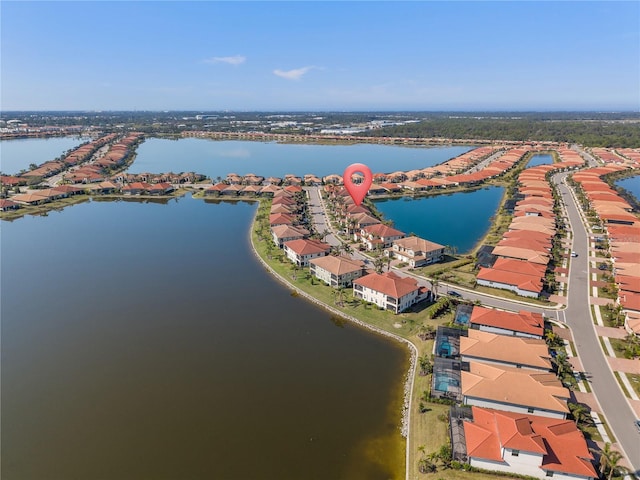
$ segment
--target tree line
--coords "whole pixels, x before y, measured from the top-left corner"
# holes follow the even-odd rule
[[[444,118],[429,118],[419,122],[382,128],[364,133],[369,136],[423,138],[452,138],[518,141],[549,141],[575,143],[591,147],[603,147],[636,148],[640,147],[640,121],[599,119],[593,120],[555,120],[532,118]]]

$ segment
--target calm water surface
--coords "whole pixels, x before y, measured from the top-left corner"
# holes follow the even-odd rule
[[[459,253],[469,252],[474,246],[486,233],[491,223],[491,218],[496,212],[504,191],[503,187],[487,187],[480,190],[412,199],[407,197],[398,199],[374,201],[376,208],[384,215],[385,219],[393,220],[395,227],[408,234],[412,232],[418,236],[443,245],[456,246]]]
[[[89,138],[77,137],[55,137],[46,139],[24,139],[6,140],[0,141],[0,170],[8,175],[15,174],[23,169],[27,169],[31,163],[40,164],[58,157],[66,151],[74,148],[90,140]]]
[[[527,168],[536,166],[541,165],[553,164],[553,158],[551,154],[536,154],[532,156],[527,164]]]
[[[367,164],[373,172],[389,172],[422,168],[438,164],[472,149],[468,146],[434,147],[404,147],[366,144],[344,145],[281,144],[273,142],[235,141],[217,141],[201,139],[189,139],[173,140],[150,138],[138,147],[136,159],[128,172],[137,173],[150,172],[154,173],[192,171],[204,174],[214,179],[218,176],[224,177],[229,173],[236,173],[242,175],[249,173],[265,176],[276,176],[281,177],[289,173],[301,176],[305,174],[314,174],[320,176],[336,173],[341,175],[347,166],[356,162]]]
[[[615,183],[629,192],[640,202],[640,176],[635,176],[617,181]]]
[[[2,224],[2,338],[2,478],[6,480],[53,479],[377,479],[404,478],[404,442],[399,433],[402,382],[409,361],[404,347],[351,326],[337,327],[327,313],[291,295],[265,272],[251,255],[246,235],[256,206],[244,203],[212,205],[187,197],[167,203],[95,202],[80,204],[44,217],[28,217]]]

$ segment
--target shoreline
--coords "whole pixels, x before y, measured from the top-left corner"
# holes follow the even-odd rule
[[[410,353],[409,366],[404,383],[400,433],[406,439],[405,454],[405,478],[409,480],[410,436],[412,396],[414,387],[418,353],[418,347],[409,340],[386,330],[381,329],[340,311],[321,301],[292,284],[286,279],[280,275],[260,256],[255,246],[253,236],[253,230],[257,217],[258,209],[256,208],[248,233],[250,246],[254,255],[261,265],[280,283],[290,289],[303,298],[313,304],[358,326],[401,343],[407,346]]]

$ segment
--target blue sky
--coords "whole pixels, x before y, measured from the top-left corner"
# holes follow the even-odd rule
[[[123,1],[101,2],[35,2],[1,1],[0,109],[6,110],[398,110],[640,110],[640,2],[518,2],[420,2],[310,2],[219,2]]]

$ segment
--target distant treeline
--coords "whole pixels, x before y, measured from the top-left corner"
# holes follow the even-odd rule
[[[607,147],[636,148],[640,147],[640,121],[634,120],[542,120],[531,118],[435,118],[423,120],[417,123],[388,127],[370,131],[363,135],[391,137],[444,138],[461,138],[518,141],[550,141],[576,143],[592,147]]]

